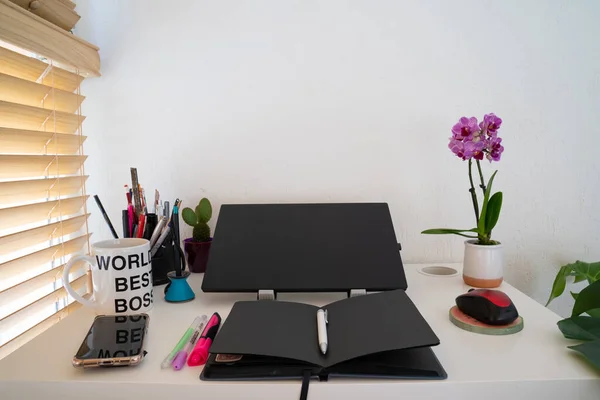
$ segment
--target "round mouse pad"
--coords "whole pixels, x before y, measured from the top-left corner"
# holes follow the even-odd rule
[[[523,318],[520,316],[510,324],[506,325],[500,325],[496,326],[485,324],[465,314],[459,310],[457,306],[453,306],[449,311],[449,317],[451,322],[458,327],[464,330],[480,334],[495,335],[510,335],[521,331],[524,327]]]

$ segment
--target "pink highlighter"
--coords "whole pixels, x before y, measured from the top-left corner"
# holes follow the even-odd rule
[[[212,343],[218,331],[222,319],[218,313],[214,313],[208,322],[193,350],[188,358],[187,362],[188,366],[196,366],[205,364],[208,358],[209,350]]]

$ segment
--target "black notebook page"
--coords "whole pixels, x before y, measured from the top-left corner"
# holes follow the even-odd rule
[[[294,359],[321,366],[321,359],[317,341],[316,315],[319,307],[300,303],[264,300],[262,301],[244,301],[236,302],[216,337],[210,349],[210,353],[243,354],[249,354]]]
[[[327,355],[321,357],[323,366],[328,367],[353,358],[387,351],[437,345],[440,341],[415,306],[403,290],[390,291],[365,295],[341,300],[330,304],[324,307],[328,312],[328,339],[329,345]],[[312,316],[314,321],[312,325],[316,330],[316,316]]]

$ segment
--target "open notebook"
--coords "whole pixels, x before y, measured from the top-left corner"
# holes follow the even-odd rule
[[[282,379],[314,377],[324,380],[331,376],[339,376],[426,379],[445,379],[446,373],[430,348],[440,341],[403,290],[395,290],[344,299],[322,307],[327,310],[328,322],[327,326],[328,348],[326,354],[322,354],[318,346],[317,317],[318,307],[306,304],[280,301],[242,301],[235,304],[210,349],[211,354],[200,378],[204,380],[229,380]]]

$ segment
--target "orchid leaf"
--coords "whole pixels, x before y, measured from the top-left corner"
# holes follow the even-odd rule
[[[485,234],[485,226],[486,214],[492,188],[493,181],[498,171],[495,171],[492,175],[487,185],[482,206],[478,224],[478,232],[483,235]]]
[[[477,232],[477,228],[467,229],[456,229],[442,228],[438,228],[436,229],[431,229],[425,230],[420,233],[425,234],[454,234],[469,238],[477,238],[477,236],[463,234],[466,232]]]
[[[496,192],[490,199],[488,203],[485,218],[485,233],[489,234],[496,225],[498,221],[502,204],[503,197],[502,192]]]

